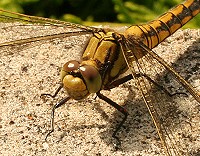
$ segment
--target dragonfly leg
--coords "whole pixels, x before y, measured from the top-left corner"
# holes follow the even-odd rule
[[[135,75],[135,77],[139,77],[143,76],[144,77],[149,81],[152,83],[161,90],[163,90],[167,95],[171,97],[178,94],[182,94],[186,96],[187,96],[187,94],[183,92],[179,92],[173,93],[173,94],[169,92],[166,88],[156,82],[149,77],[148,75],[140,73],[139,75],[139,73],[135,73],[134,77]],[[108,85],[109,86],[104,89],[107,90],[117,87],[118,85],[119,87],[119,85],[124,83],[134,78],[133,77],[131,74],[128,75],[122,78],[112,82]]]
[[[147,75],[145,74],[136,74],[136,76],[139,76],[137,77],[142,76],[143,76],[149,81],[152,83],[158,88],[163,91],[169,96],[171,97],[178,94],[182,94],[186,96],[187,96],[187,94],[183,92],[179,92],[171,93],[164,87],[153,80]]]
[[[103,89],[108,90],[116,87],[119,86],[119,85],[124,83],[134,78],[133,77],[130,73],[130,75],[128,75],[119,79],[116,80],[112,82],[108,85],[107,84],[106,88]]]
[[[54,119],[55,109],[58,108],[67,102],[70,98],[71,97],[66,97],[64,98],[54,105],[51,112],[51,122],[50,126],[51,124],[51,129],[50,130],[47,134],[45,138],[45,142],[46,141],[48,136],[54,131]]]
[[[120,123],[116,128],[114,132],[113,133],[112,137],[116,139],[117,143],[118,144],[115,144],[116,149],[118,149],[121,145],[121,143],[119,139],[116,135],[117,133],[120,129],[126,120],[128,115],[128,114],[127,110],[113,101],[102,94],[100,92],[100,91],[96,93],[99,98],[105,101],[109,104],[115,108],[124,115],[124,117],[122,121]]]
[[[53,98],[56,97],[59,92],[63,87],[63,84],[59,84],[61,85],[57,88],[55,93],[53,94],[55,95],[47,94],[49,93],[45,94],[47,93],[41,94],[41,98],[43,96],[49,96]]]

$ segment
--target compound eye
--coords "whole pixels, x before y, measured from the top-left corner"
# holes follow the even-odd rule
[[[79,68],[82,75],[86,83],[87,87],[87,89],[88,89],[90,93],[95,93],[99,91],[101,87],[102,84],[101,77],[97,69],[92,66],[87,65],[83,65],[85,66],[82,66]]]
[[[61,71],[60,74],[61,79],[63,82],[63,78],[71,72],[77,70],[78,70],[80,62],[79,64],[79,62],[75,60],[72,60],[64,64],[64,66],[63,66]]]
[[[99,73],[94,67],[86,65],[80,67],[80,71],[83,77],[89,81],[92,81],[90,82],[94,81],[94,80],[99,74]]]
[[[62,69],[62,70],[66,72],[70,72],[78,69],[79,67],[80,62],[79,64],[79,62],[75,60],[70,60],[72,61],[69,61],[66,63],[64,65]]]

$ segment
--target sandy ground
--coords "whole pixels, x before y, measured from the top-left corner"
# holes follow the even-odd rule
[[[45,136],[49,129],[51,108],[60,99],[66,95],[63,90],[55,99],[47,98],[43,99],[39,97],[43,93],[53,93],[58,86],[59,82],[59,70],[63,63],[69,60],[75,56],[75,51],[81,51],[79,45],[84,44],[84,38],[71,37],[70,39],[58,39],[27,44],[19,46],[5,47],[0,47],[0,140],[0,155],[8,156],[12,155],[19,156],[31,155],[46,156],[48,155],[73,156],[79,155],[84,156],[120,156],[124,155],[128,156],[147,156],[164,155],[161,149],[161,145],[154,127],[145,105],[140,98],[134,99],[135,94],[134,89],[130,89],[130,83],[124,84],[110,91],[102,92],[119,104],[124,105],[130,114],[124,126],[118,135],[122,143],[121,148],[117,151],[114,150],[113,145],[112,133],[116,125],[121,119],[120,113],[104,102],[91,96],[81,102],[71,100],[65,105],[56,110],[55,121],[55,133],[54,131],[45,143]],[[181,75],[191,83],[196,89],[200,90],[200,70],[199,66],[200,58],[200,30],[180,30],[157,47],[155,51],[161,54],[163,58],[169,62],[173,62],[173,65]],[[185,106],[181,109],[189,109],[192,113],[190,122],[193,130],[187,143],[189,151],[189,155],[200,155],[200,125],[199,104],[189,94],[189,97],[179,96],[172,99],[179,104]],[[4,29],[1,28],[0,39],[1,43],[7,41],[34,35],[52,33],[46,28],[37,29],[33,26],[28,26],[25,30],[21,30],[22,27],[8,27]]]

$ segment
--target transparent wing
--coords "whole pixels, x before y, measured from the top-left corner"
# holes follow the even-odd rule
[[[42,46],[45,44],[58,44],[61,42],[65,42],[65,48],[75,48],[79,46],[83,48],[87,43],[87,42],[94,32],[99,29],[84,26],[67,22],[39,17],[25,15],[11,12],[0,9],[0,42],[1,54],[3,54],[3,51],[7,53],[11,51],[10,53],[16,52],[25,49],[32,48],[39,45]],[[82,53],[78,50],[76,55],[77,57],[73,53],[75,59],[80,57]]]
[[[0,16],[1,22],[7,22],[11,23],[15,21],[16,22],[25,23],[25,24],[29,23],[36,24],[36,23],[41,24],[46,24],[56,26],[76,28],[81,28],[79,29],[90,31],[94,31],[98,30],[97,28],[86,26],[81,25],[68,22],[66,22],[58,20],[46,18],[34,16],[25,15],[25,14],[16,13],[0,9]]]
[[[177,79],[180,84],[188,91],[200,104],[199,93],[169,66],[166,62],[147,47],[140,41],[135,38],[126,39],[122,37],[122,38],[119,42],[128,66],[133,76],[134,80],[134,84],[138,89],[139,93],[142,97],[148,109],[159,136],[165,152],[168,156],[175,155],[189,155],[189,151],[188,140],[187,136],[192,135],[193,127],[192,128],[191,118],[195,116],[199,116],[199,112],[195,114],[191,105],[190,109],[183,109],[187,105],[177,103],[172,100],[173,98],[166,89],[162,81],[165,77],[163,76],[167,71],[167,75]],[[140,56],[138,52],[140,52]]]

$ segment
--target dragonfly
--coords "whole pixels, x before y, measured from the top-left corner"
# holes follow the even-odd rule
[[[30,24],[37,25],[38,27],[45,28],[49,26],[57,28],[57,34],[51,34],[49,29],[45,30],[46,35],[35,34],[26,38],[19,38],[16,36],[6,42],[0,43],[0,48],[25,45],[29,43],[40,42],[57,38],[67,38],[73,36],[76,38],[83,35],[87,38],[82,47],[81,56],[81,60],[70,60],[64,64],[60,73],[61,83],[54,94],[41,94],[44,96],[56,97],[59,92],[63,88],[67,91],[68,95],[53,106],[51,114],[51,130],[46,134],[46,139],[54,130],[54,120],[55,110],[65,104],[70,100],[81,100],[86,98],[91,94],[95,93],[97,97],[106,102],[124,115],[119,124],[114,131],[112,136],[116,141],[116,148],[121,145],[120,139],[117,135],[126,121],[129,114],[126,109],[101,93],[102,90],[110,90],[129,81],[134,81],[134,85],[137,89],[137,94],[141,96],[148,110],[159,136],[164,151],[167,156],[176,155],[183,155],[185,148],[180,139],[174,134],[173,130],[172,118],[166,112],[166,110],[172,108],[172,104],[165,103],[163,106],[161,103],[163,94],[169,98],[178,94],[185,94],[183,93],[170,93],[158,80],[165,70],[184,87],[193,97],[200,104],[200,93],[180,75],[161,57],[152,50],[155,47],[175,32],[200,12],[200,0],[187,0],[173,8],[156,19],[145,24],[135,25],[128,27],[125,31],[121,32],[116,31],[110,28],[99,28],[86,26],[50,19],[39,17],[25,15],[4,10],[0,10],[0,22],[9,23],[4,29],[13,29],[17,26],[28,26]],[[152,89],[156,89],[155,93]]]

